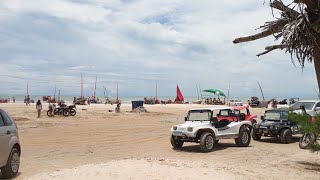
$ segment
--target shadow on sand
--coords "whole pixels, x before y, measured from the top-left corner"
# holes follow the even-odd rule
[[[280,140],[280,138],[267,137],[263,137],[257,142],[271,143],[278,144],[282,144]],[[292,143],[300,142],[299,141],[300,137],[293,137],[292,140],[291,144]]]
[[[303,161],[298,161],[297,163],[301,165],[303,165],[304,169],[309,170],[315,171],[319,172],[320,170],[320,163],[314,163]]]
[[[200,148],[200,145],[198,144],[196,145],[185,145],[182,147],[178,149],[175,149],[175,151],[180,152],[184,152],[199,153],[203,153]],[[215,144],[212,152],[224,150],[228,148],[234,148],[239,147],[235,144],[231,143],[222,143],[224,142],[220,143],[220,142],[216,144]],[[249,146],[250,148],[250,145]]]

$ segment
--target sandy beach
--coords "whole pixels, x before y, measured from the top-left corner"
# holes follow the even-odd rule
[[[51,118],[44,114],[48,108],[45,103],[41,118],[37,118],[34,104],[27,106],[21,103],[10,104],[0,104],[0,108],[8,111],[15,121],[19,128],[19,132],[22,149],[20,173],[16,179],[127,179],[320,179],[320,154],[316,154],[309,151],[299,149],[298,142],[300,135],[295,136],[294,143],[286,144],[281,144],[279,139],[264,138],[259,142],[252,140],[250,146],[246,148],[240,148],[236,146],[233,140],[221,140],[216,146],[213,152],[207,153],[201,153],[198,144],[186,143],[181,150],[173,150],[169,140],[171,126],[182,122],[189,108],[203,107],[208,105],[144,105],[149,113],[131,113],[131,105],[122,104],[121,113],[107,112],[114,109],[116,105],[97,105],[77,106],[77,115],[73,117],[56,116]],[[256,114],[260,117],[265,109],[251,109],[251,114]]]

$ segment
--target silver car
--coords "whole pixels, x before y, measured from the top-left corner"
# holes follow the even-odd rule
[[[18,134],[17,127],[13,120],[10,117],[4,110],[0,109],[0,167],[2,175],[2,177],[7,178],[11,178],[17,175],[18,173],[20,162],[21,149],[20,146]]]

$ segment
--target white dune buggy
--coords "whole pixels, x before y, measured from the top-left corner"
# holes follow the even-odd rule
[[[173,126],[171,129],[171,143],[174,149],[181,148],[185,142],[191,142],[200,143],[200,147],[202,152],[209,152],[213,150],[214,146],[219,140],[224,139],[235,139],[235,143],[240,147],[246,147],[250,144],[251,138],[250,134],[252,129],[252,125],[250,121],[244,120],[240,120],[236,114],[234,113],[234,109],[231,107],[223,107],[221,108],[209,108],[195,109],[189,110],[187,117],[185,117],[185,123],[178,125]],[[234,118],[231,122],[230,117]]]

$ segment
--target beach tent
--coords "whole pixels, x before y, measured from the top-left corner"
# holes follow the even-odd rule
[[[177,91],[177,95],[175,101],[184,101],[184,98],[180,90],[178,84],[176,90]]]
[[[225,97],[227,96],[221,91],[217,89],[211,89],[213,88],[204,90],[202,91],[207,92],[215,94],[219,96],[219,95]]]

